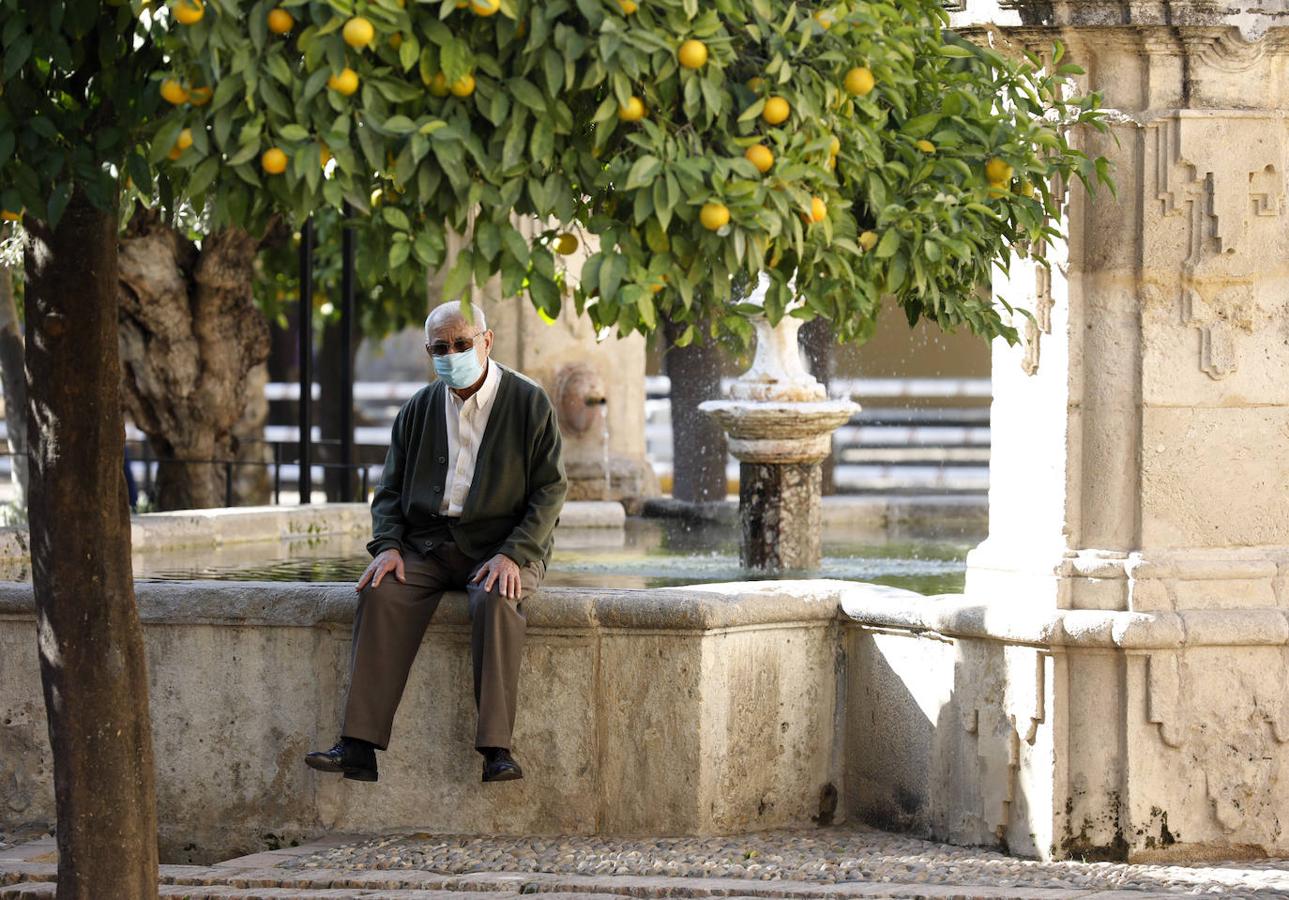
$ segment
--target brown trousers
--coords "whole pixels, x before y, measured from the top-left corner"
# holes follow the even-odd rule
[[[341,735],[366,740],[383,750],[388,746],[394,716],[423,635],[446,589],[467,590],[472,631],[473,682],[478,719],[475,746],[509,748],[516,714],[520,660],[527,627],[521,604],[534,593],[546,571],[540,560],[520,568],[521,599],[502,598],[495,583],[491,592],[470,581],[485,561],[466,556],[454,543],[445,540],[423,554],[410,550],[404,553],[405,583],[387,573],[379,587],[368,586],[361,591],[354,622],[349,686]]]

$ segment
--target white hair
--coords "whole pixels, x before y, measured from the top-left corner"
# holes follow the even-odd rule
[[[425,321],[424,328],[427,343],[431,342],[431,329],[445,319],[456,318],[466,319],[466,314],[462,307],[467,304],[456,301],[448,301],[437,306],[430,312]],[[483,309],[478,305],[472,302],[468,304],[471,310],[473,322],[482,332],[487,330],[486,318]]]

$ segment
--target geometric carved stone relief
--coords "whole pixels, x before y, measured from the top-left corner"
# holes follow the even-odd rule
[[[1215,719],[1215,709],[1189,710],[1187,700],[1194,692],[1194,686],[1186,684],[1181,652],[1163,651],[1150,654],[1147,659],[1147,721],[1159,726],[1160,739],[1169,747],[1184,748],[1184,765],[1202,776],[1214,821],[1229,835],[1248,824],[1250,815],[1257,816],[1259,805],[1275,795],[1270,786],[1277,778],[1271,747],[1289,742],[1289,705],[1280,679],[1283,672],[1289,671],[1289,649],[1284,650],[1279,671],[1266,673],[1266,677],[1242,683],[1252,691],[1242,697],[1232,694],[1230,705]],[[1188,727],[1197,714],[1202,725],[1193,731]]]
[[[1180,322],[1199,330],[1199,368],[1216,381],[1237,370],[1239,337],[1252,331],[1256,318],[1256,274],[1267,267],[1265,254],[1278,244],[1285,202],[1285,168],[1284,121],[1275,118],[1231,112],[1218,116],[1183,112],[1155,123],[1148,145],[1154,156],[1155,198],[1163,218],[1183,225],[1184,257],[1180,273]]]
[[[1021,744],[1033,745],[1037,739],[1039,727],[1046,719],[1046,675],[1050,653],[1030,648],[1007,648],[1010,658],[1004,668],[1009,673],[1000,695],[988,690],[973,702],[968,700],[958,707],[963,731],[976,737],[977,782],[980,789],[980,814],[985,831],[1000,840],[1004,839],[1011,819],[1021,759]]]
[[[1148,721],[1159,726],[1161,740],[1169,747],[1180,747],[1184,739],[1185,733],[1183,720],[1184,708],[1182,703],[1178,654],[1171,652],[1151,654],[1148,658],[1147,703]]]

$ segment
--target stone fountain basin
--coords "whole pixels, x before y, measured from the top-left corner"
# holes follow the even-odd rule
[[[705,402],[699,406],[701,410],[714,418],[728,434],[730,450],[741,462],[787,464],[818,462],[831,452],[831,434],[850,419],[861,407],[848,400],[831,400],[803,402],[722,400]]]

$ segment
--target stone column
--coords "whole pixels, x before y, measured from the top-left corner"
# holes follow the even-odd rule
[[[799,463],[758,463],[744,461],[740,463],[741,563],[744,567],[777,570],[806,569],[816,567],[821,559],[821,512],[822,460]]]
[[[1008,657],[986,676],[1005,678],[1003,710],[1013,709],[1019,684],[1028,714],[1013,716],[1003,762],[1010,768],[998,831],[1040,855],[1173,856],[1289,851],[1283,812],[1289,805],[1289,267],[1285,172],[1289,162],[1289,27],[1282,26],[1286,3],[1065,2],[964,12],[960,23],[992,19],[1006,38],[1036,49],[1061,39],[1115,114],[1110,135],[1083,134],[1084,150],[1111,158],[1119,193],[1090,202],[1077,184],[1068,193],[1069,246],[1049,248],[1053,270],[1018,265],[996,290],[1012,301],[1027,295],[1039,326],[1027,328],[1023,347],[995,347],[989,537],[968,556],[967,597],[983,604],[995,629],[1011,614],[1052,612],[1049,644]]]

